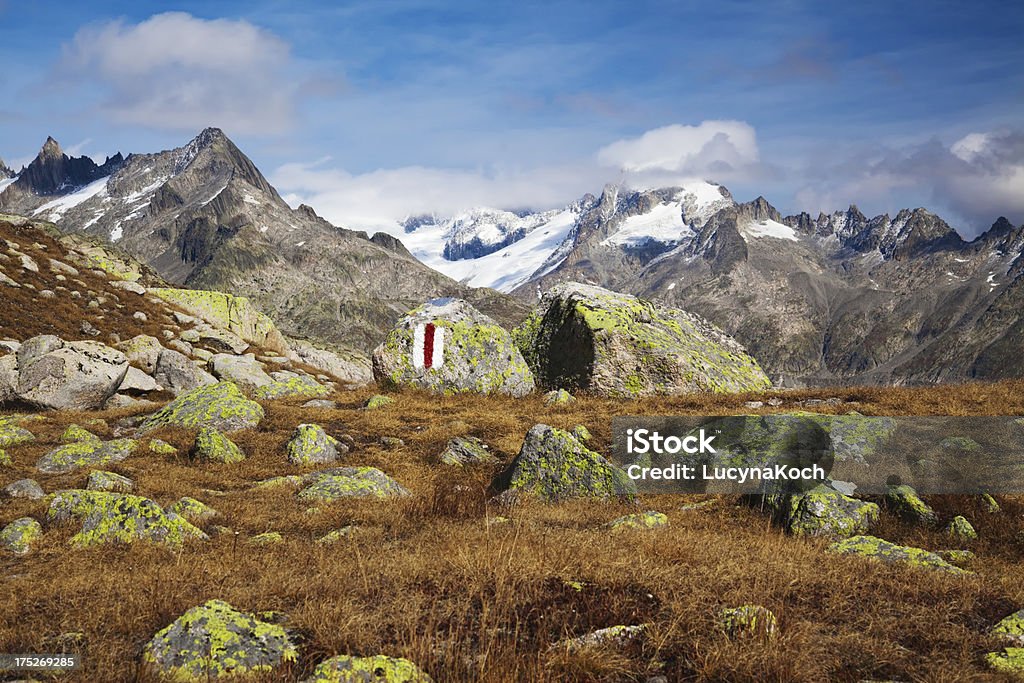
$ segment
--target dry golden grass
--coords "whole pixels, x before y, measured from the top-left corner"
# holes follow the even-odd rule
[[[0,652],[47,652],[61,649],[61,634],[80,632],[83,638],[66,649],[83,653],[86,667],[61,681],[146,681],[152,677],[140,668],[140,651],[153,634],[193,605],[218,597],[245,611],[281,611],[301,650],[298,664],[265,680],[301,680],[320,660],[339,653],[404,655],[440,681],[636,681],[661,674],[671,681],[856,681],[863,678],[926,681],[1000,680],[987,671],[982,657],[997,644],[984,633],[995,621],[1023,605],[1020,532],[1024,502],[1001,497],[1002,513],[985,515],[971,499],[941,498],[933,502],[945,520],[955,512],[969,516],[981,536],[974,575],[961,578],[825,555],[826,541],[791,538],[770,526],[765,516],[727,496],[700,510],[680,510],[693,496],[649,496],[638,504],[577,502],[554,506],[527,504],[511,511],[511,523],[491,524],[488,485],[497,468],[456,469],[437,464],[436,458],[451,435],[472,434],[485,440],[504,464],[514,457],[528,428],[539,421],[562,427],[587,424],[598,451],[608,451],[615,414],[741,413],[747,396],[694,396],[626,403],[585,397],[568,407],[547,407],[540,398],[435,397],[413,392],[398,394],[394,405],[378,411],[358,410],[371,390],[339,393],[337,410],[303,410],[297,401],[268,403],[264,423],[236,439],[250,457],[238,466],[190,462],[187,458],[140,454],[108,468],[135,479],[138,492],[166,505],[187,494],[221,511],[216,523],[233,530],[175,552],[147,544],[73,551],[65,545],[73,529],[48,528],[38,549],[25,558],[1,558]],[[398,501],[341,501],[309,513],[292,489],[251,490],[253,480],[306,470],[287,464],[283,447],[297,423],[317,422],[334,434],[350,433],[358,444],[343,462],[380,467],[415,494]],[[772,392],[786,401],[775,410],[793,409],[795,400],[839,396],[850,401],[833,409],[871,414],[1024,414],[1024,382],[953,387]],[[4,471],[3,482],[34,476],[47,491],[84,486],[88,472],[39,476],[32,464],[55,444],[66,425],[96,416],[66,413],[32,425],[39,441],[10,449],[16,464]],[[718,608],[745,603],[762,603],[779,617],[780,635],[772,641],[730,641],[714,624]],[[616,624],[652,623],[648,638],[627,648],[571,652],[551,646],[561,638]],[[634,509],[657,509],[669,515],[670,527],[648,532],[609,534],[601,525]],[[877,533],[890,540],[939,550],[950,546],[941,531],[910,527],[886,517]],[[42,519],[45,501],[4,500],[0,523],[27,515]],[[314,539],[348,524],[358,531],[333,546],[317,546]],[[282,532],[283,544],[251,547],[246,539],[267,530]],[[169,430],[160,434],[186,454],[193,438],[189,432]],[[388,451],[376,444],[381,435],[400,436],[406,447]],[[128,411],[101,414],[111,426]]]

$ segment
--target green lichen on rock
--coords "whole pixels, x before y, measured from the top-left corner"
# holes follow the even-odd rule
[[[303,483],[309,484],[297,494],[299,498],[313,500],[330,501],[350,497],[370,497],[383,499],[409,495],[408,491],[385,473],[373,467],[339,467],[312,473],[303,477]]]
[[[198,524],[206,522],[219,515],[218,511],[202,502],[194,498],[188,497],[182,497],[169,508],[169,511],[178,515],[193,524]]]
[[[1016,677],[1024,678],[1024,647],[1009,647],[1000,652],[990,653],[986,655],[986,661],[992,669],[998,672],[1014,675]]]
[[[934,510],[922,500],[913,487],[904,485],[890,487],[886,494],[886,502],[889,507],[906,521],[931,526],[937,523],[937,516]]]
[[[348,447],[333,437],[327,434],[323,428],[314,424],[299,424],[286,447],[287,458],[292,464],[303,465],[329,463],[338,460],[340,456],[348,451]]]
[[[842,538],[865,533],[879,520],[879,507],[874,503],[861,501],[845,495],[825,485],[820,485],[806,492],[794,494],[789,499],[788,515],[785,524],[788,531],[797,536],[821,536]]]
[[[42,527],[36,520],[30,517],[25,517],[16,520],[5,526],[0,532],[0,548],[17,555],[25,555],[31,550],[31,546],[42,536]]]
[[[41,472],[53,474],[58,474],[70,472],[80,468],[98,466],[121,461],[133,454],[137,447],[137,442],[131,439],[120,439],[107,442],[97,440],[81,441],[61,446],[49,452],[37,461],[36,468]]]
[[[228,464],[240,462],[246,458],[241,449],[218,429],[203,427],[198,433],[192,453],[193,458]]]
[[[578,283],[562,283],[545,293],[539,306],[513,334],[516,343],[542,386],[554,389],[585,390],[614,397],[633,397],[700,392],[728,392],[759,391],[770,387],[771,383],[754,359],[734,340],[705,320],[681,310],[665,308],[632,296]]]
[[[299,486],[305,481],[303,476],[297,475],[284,475],[282,476],[277,476],[262,480],[254,483],[254,488],[274,488],[282,486]]]
[[[0,448],[0,466],[7,467],[12,466],[13,462],[11,457],[4,449]]]
[[[260,404],[245,397],[237,386],[230,382],[222,382],[212,385],[202,386],[179,396],[146,420],[140,427],[140,433],[166,426],[171,426],[195,429],[207,427],[227,432],[256,427],[264,416],[264,410]]]
[[[33,433],[19,425],[18,415],[0,417],[0,449],[12,447],[33,441],[35,437]]]
[[[272,383],[255,388],[253,392],[253,398],[259,400],[268,400],[299,397],[308,398],[313,398],[325,396],[331,393],[329,388],[320,384],[313,378],[307,375],[292,374],[286,377],[276,377]],[[285,373],[274,373],[274,375],[282,375]]]
[[[406,659],[379,655],[364,657],[338,655],[322,662],[315,669],[311,677],[305,679],[302,683],[432,683],[432,679],[412,662]]]
[[[271,532],[264,532],[250,538],[248,542],[253,545],[271,545],[283,542],[283,538],[280,532],[273,531]]]
[[[497,460],[488,450],[487,446],[483,441],[474,437],[462,436],[453,438],[448,442],[444,450],[439,457],[440,463],[456,466],[491,463]]]
[[[943,559],[960,568],[966,568],[975,562],[977,558],[975,554],[968,550],[955,549],[939,551],[936,553]]]
[[[972,452],[980,450],[983,447],[976,441],[970,437],[958,436],[953,437],[947,437],[940,442],[939,446],[945,449]]]
[[[100,470],[93,470],[89,475],[86,489],[94,491],[114,491],[127,493],[133,489],[134,485],[131,479],[116,473]]]
[[[47,520],[53,523],[63,523],[74,520],[82,521],[82,529],[70,539],[70,543],[80,548],[103,544],[128,544],[142,540],[178,547],[188,540],[207,540],[207,535],[176,514],[166,512],[154,501],[136,495],[108,492],[73,489],[52,494],[47,512]]]
[[[740,638],[755,637],[769,639],[774,637],[777,632],[777,620],[774,614],[768,609],[760,605],[752,605],[748,604],[733,608],[723,608],[719,614],[719,624],[730,638]]]
[[[149,447],[150,452],[163,455],[173,455],[177,454],[177,449],[173,446],[165,441],[158,439],[150,439],[148,449]]]
[[[365,403],[364,408],[368,410],[373,410],[385,407],[394,403],[394,399],[388,396],[378,394],[370,397]]]
[[[586,426],[582,425],[576,425],[573,429],[571,433],[578,440],[583,443],[587,443],[592,439],[592,435]]]
[[[63,433],[60,438],[61,443],[68,444],[80,442],[96,442],[101,441],[99,437],[80,426],[76,424],[70,424]]]
[[[967,572],[951,564],[936,554],[923,549],[907,546],[900,546],[873,536],[859,535],[832,544],[828,549],[829,553],[859,555],[889,564],[901,563],[914,567],[926,568],[956,574],[966,574]]]
[[[576,401],[575,397],[569,392],[564,389],[558,389],[547,392],[544,397],[544,401],[546,405],[566,405]]]
[[[143,652],[143,662],[165,678],[176,681],[203,681],[225,677],[269,673],[282,664],[295,662],[299,654],[284,628],[258,619],[253,615],[240,612],[224,601],[211,599],[202,605],[194,607],[156,634],[146,645]]]
[[[956,516],[947,527],[946,532],[949,537],[956,541],[970,541],[977,540],[978,536],[974,528],[968,520],[962,516]]]
[[[373,353],[373,375],[379,385],[385,388],[411,386],[446,395],[468,392],[488,394],[497,393],[519,397],[530,393],[534,387],[534,377],[509,333],[494,321],[464,301],[457,299],[435,299],[407,313],[397,324]],[[442,339],[440,355],[430,367],[416,361],[423,350],[417,347],[416,328],[427,323],[435,326],[435,340]]]
[[[518,454],[506,471],[494,481],[496,490],[529,495],[545,501],[556,501],[569,498],[592,497],[605,499],[615,496],[634,497],[636,493],[635,483],[624,472],[597,453],[589,449],[570,433],[544,424],[538,424],[530,429]]]
[[[351,524],[346,526],[329,532],[317,540],[316,543],[322,545],[329,545],[337,542],[351,536],[357,528]]]
[[[626,515],[609,522],[607,526],[614,531],[619,531],[633,529],[652,529],[660,527],[667,526],[669,522],[668,517],[663,513],[655,511],[645,511],[645,512]]]
[[[282,353],[287,352],[289,346],[271,319],[260,311],[246,298],[214,291],[165,288],[152,288],[147,292],[159,297],[218,328],[226,329],[247,342]]]
[[[1024,646],[1024,608],[1006,617],[996,624],[991,630],[991,634],[1012,643]]]
[[[981,496],[981,503],[987,513],[992,514],[1000,513],[1001,509],[999,503],[994,498],[994,497],[987,493],[983,493]]]

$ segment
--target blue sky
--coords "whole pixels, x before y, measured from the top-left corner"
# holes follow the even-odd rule
[[[868,214],[921,205],[934,209],[970,236],[1001,215],[1024,221],[1024,4],[1000,2],[629,2],[419,2],[388,0],[348,3],[226,1],[164,5],[144,2],[22,3],[0,0],[0,155],[13,166],[30,160],[48,134],[72,151],[98,157],[118,151],[152,151],[180,146],[207,124],[222,127],[292,202],[305,200],[335,222],[367,224],[421,211],[451,212],[474,205],[548,208],[617,181],[646,186],[700,177],[725,183],[741,201],[763,194],[784,213],[840,209],[854,201]]]

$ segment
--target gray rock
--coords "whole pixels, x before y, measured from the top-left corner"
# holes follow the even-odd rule
[[[457,299],[435,299],[406,314],[373,353],[373,377],[385,388],[412,386],[443,394],[465,392],[496,393],[522,397],[534,389],[534,378],[508,332],[464,301]],[[427,330],[429,325],[434,326],[434,344],[428,345],[418,336],[417,329]],[[427,367],[426,352],[440,357],[430,359],[432,367]]]
[[[14,498],[25,498],[31,500],[35,500],[43,498],[45,494],[39,483],[32,479],[21,479],[7,485],[4,489],[4,493],[7,497]]]
[[[460,466],[483,463],[491,463],[497,460],[487,449],[487,445],[479,439],[471,436],[454,437],[448,442],[445,449],[439,456],[439,462],[450,465]]]
[[[302,499],[329,501],[350,497],[364,497],[389,498],[409,495],[408,491],[385,473],[373,467],[340,467],[313,473],[302,478],[303,483],[309,484],[297,494]]]
[[[0,404],[15,397],[16,393],[17,375],[17,362],[16,358],[13,354],[0,357]]]
[[[122,382],[128,369],[127,359],[122,353],[97,342],[89,341],[76,341],[54,349],[52,344],[47,344],[48,351],[40,354],[29,351],[24,354],[25,344],[19,351],[18,378],[16,393],[18,398],[40,408],[62,410],[91,410],[100,408]]]
[[[343,454],[348,453],[348,447],[336,439],[327,434],[322,427],[314,424],[300,424],[297,428],[286,447],[287,456],[290,463],[302,465],[329,463],[336,461]]]
[[[17,555],[24,555],[31,551],[32,546],[42,535],[42,527],[36,520],[30,517],[25,517],[16,520],[5,526],[0,532],[0,548]]]
[[[100,470],[93,470],[89,476],[86,489],[94,491],[114,491],[127,493],[134,489],[134,482],[130,479],[116,473]]]
[[[800,536],[819,536],[841,538],[867,533],[879,520],[879,507],[874,503],[857,500],[841,493],[826,485],[820,485],[806,492],[792,494],[789,499],[783,522],[790,533]]]
[[[146,393],[154,391],[158,391],[162,389],[155,379],[141,370],[130,365],[124,379],[118,389],[119,392],[135,392]]]
[[[161,353],[153,376],[157,383],[177,396],[185,392],[189,392],[200,387],[213,385],[218,382],[213,376],[199,368],[181,353],[170,349],[164,349]]]
[[[238,336],[226,330],[203,326],[198,329],[199,336],[198,343],[201,343],[214,350],[220,352],[228,352],[238,355],[244,353],[250,345]]]
[[[564,389],[556,389],[546,393],[544,397],[546,405],[561,405],[575,402],[575,397],[569,392]]]
[[[337,348],[333,350],[317,347],[305,340],[289,340],[289,344],[298,360],[305,364],[317,369],[349,384],[359,386],[371,383],[373,379],[372,369],[370,359],[360,353],[350,350]]]
[[[36,468],[41,472],[51,474],[58,474],[70,472],[80,468],[102,465],[123,460],[130,456],[137,449],[137,442],[130,439],[120,439],[107,442],[99,441],[81,441],[60,446],[41,457],[36,464]]]
[[[322,409],[338,409],[338,404],[334,401],[326,399],[313,399],[301,405],[305,408]]]
[[[227,354],[216,354],[210,359],[209,364],[213,374],[219,380],[235,382],[244,392],[249,392],[259,387],[268,385],[274,382],[270,375],[265,372],[262,365],[250,354],[239,356]]]
[[[192,452],[193,458],[228,464],[240,462],[246,457],[242,450],[224,434],[216,429],[208,427],[201,427]]]
[[[119,344],[117,348],[123,352],[131,365],[138,367],[146,373],[151,375],[155,372],[160,355],[164,349],[160,342],[154,337],[147,335],[139,335]]]
[[[234,383],[223,382],[195,389],[179,396],[145,421],[140,428],[141,433],[164,426],[174,426],[195,429],[207,427],[226,432],[256,427],[264,415],[264,410],[259,404],[246,398]]]
[[[18,368],[20,369],[28,366],[32,361],[53,351],[63,348],[65,342],[58,337],[53,335],[41,335],[31,338],[22,343],[16,352]]]

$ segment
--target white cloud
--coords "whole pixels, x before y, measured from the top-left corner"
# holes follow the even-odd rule
[[[730,175],[757,164],[759,160],[759,153],[754,129],[747,123],[738,121],[709,120],[696,125],[672,125],[648,131],[636,138],[617,141],[598,151],[598,160],[604,165],[619,168],[629,173],[666,172],[698,177]]]
[[[118,122],[175,130],[195,130],[211,125],[222,125],[241,133],[272,133],[287,129],[293,118],[292,96],[295,86],[289,76],[291,61],[289,45],[272,33],[243,20],[201,20],[181,11],[155,15],[138,24],[127,24],[120,20],[89,26],[78,31],[70,43],[64,45],[59,71],[85,85],[98,85],[105,96],[101,105]]]

